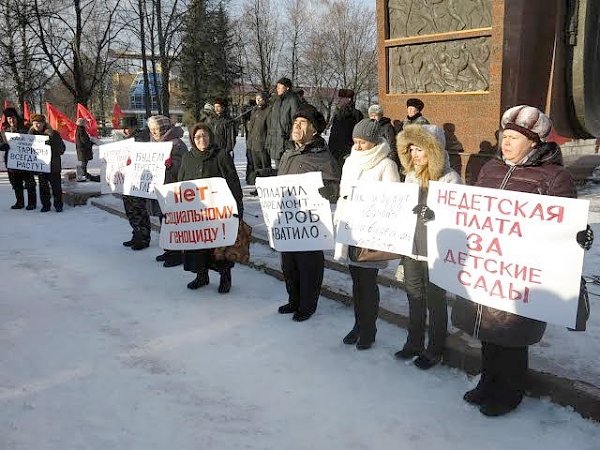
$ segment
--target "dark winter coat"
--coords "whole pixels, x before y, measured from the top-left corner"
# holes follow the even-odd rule
[[[408,125],[415,125],[413,124],[421,125],[430,124],[430,122],[423,116],[419,113],[417,115],[410,117],[407,116],[403,121],[403,127],[407,126]]]
[[[183,157],[180,169],[177,177],[178,181],[185,181],[205,178],[218,177],[224,178],[236,201],[240,218],[243,218],[243,205],[242,198],[243,196],[239,178],[231,156],[225,151],[213,144],[211,144],[207,150],[203,152],[193,147],[190,151],[186,153]]]
[[[259,152],[265,150],[268,130],[268,120],[270,112],[270,108],[266,105],[262,108],[257,107],[252,113],[248,123],[247,146],[250,151]]]
[[[181,139],[184,133],[182,127],[174,126],[167,131],[163,136],[161,140],[163,142],[167,142],[171,141],[173,144],[170,154],[171,166],[165,169],[165,184],[176,182],[178,181],[178,175],[181,165],[183,156],[188,153],[188,149],[184,142]]]
[[[61,165],[61,157],[64,153],[66,149],[65,145],[59,133],[54,130],[50,128],[46,125],[42,132],[37,132],[33,127],[29,129],[29,134],[36,135],[45,135],[49,136],[49,140],[47,144],[51,149],[51,164],[50,162],[51,173],[60,173],[62,168]]]
[[[18,119],[19,121],[16,128],[12,128],[8,126],[8,122],[2,129],[2,132],[17,133],[24,134],[28,134],[29,130],[23,127],[22,120]],[[3,133],[0,137],[0,151],[4,151],[4,163],[6,167],[8,158],[8,151],[10,147],[6,141],[5,143],[5,137]],[[8,171],[23,172],[23,171],[15,169],[7,169]]]
[[[354,126],[363,118],[363,114],[351,104],[338,110],[334,116],[332,122],[328,144],[330,151],[337,161],[341,167],[345,158],[350,152],[353,143],[352,134]]]
[[[77,126],[75,137],[75,141],[78,161],[84,162],[89,161],[93,159],[93,144],[91,139],[84,126]]]
[[[339,165],[331,153],[329,152],[327,144],[320,135],[315,140],[299,148],[293,143],[289,145],[287,150],[282,155],[278,170],[278,175],[297,174],[301,174],[311,172],[322,172],[322,176],[327,195],[323,195],[331,201],[337,200],[341,175],[341,170]]]
[[[522,165],[512,166],[499,159],[494,159],[485,164],[479,174],[476,186],[510,190],[537,194],[576,198],[576,189],[570,174],[562,165],[562,155],[559,147],[554,143],[544,143],[538,147],[538,151],[531,156],[527,162]],[[475,335],[475,329],[480,328],[477,336],[480,340],[509,347],[521,347],[540,342],[546,327],[546,323],[460,299],[452,309],[452,324],[470,334]]]
[[[210,120],[209,124],[212,128],[214,136],[214,142],[216,146],[223,149],[228,152],[233,152],[236,140],[237,132],[237,126],[235,121],[227,114],[224,114],[220,116],[216,116]]]
[[[285,150],[287,145],[290,141],[293,119],[294,114],[299,110],[299,101],[296,95],[289,90],[282,96],[276,96],[270,107],[270,111],[268,121],[268,130],[267,145],[271,158],[278,161]]]

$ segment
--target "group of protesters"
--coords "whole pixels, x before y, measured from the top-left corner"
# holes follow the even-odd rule
[[[397,132],[379,105],[371,105],[367,119],[354,106],[354,93],[348,89],[340,92],[341,101],[332,121],[329,145],[322,136],[327,124],[323,114],[310,104],[300,102],[287,77],[277,83],[277,97],[270,102],[265,94],[259,93],[249,119],[247,143],[256,176],[301,174],[321,171],[324,186],[318,192],[336,206],[335,223],[348,204],[349,188],[359,180],[416,183],[419,188],[419,200],[412,210],[417,217],[412,253],[402,258],[404,282],[409,304],[408,339],[394,357],[412,361],[417,368],[427,370],[441,362],[445,350],[448,321],[446,291],[429,281],[426,224],[436,216],[426,203],[429,184],[434,181],[462,184],[461,176],[451,168],[443,130],[423,117],[424,103],[419,99],[408,99],[406,116]],[[517,408],[525,393],[529,346],[541,340],[546,323],[461,299],[451,311],[454,325],[481,340],[481,377],[476,387],[464,394],[464,401],[478,406],[481,413],[487,416],[503,415]],[[521,105],[509,109],[501,116],[502,134],[499,154],[484,165],[476,182],[476,186],[563,197],[576,197],[575,184],[563,165],[560,148],[554,143],[545,141],[552,128],[551,120],[537,108]],[[242,190],[233,160],[234,131],[223,100],[218,99],[205,108],[207,116],[190,128],[191,150],[182,142],[183,130],[164,116],[149,117],[147,133],[126,129],[126,136],[144,141],[173,143],[169,158],[165,162],[165,183],[215,177],[224,178],[236,201],[239,218],[243,218]],[[348,265],[352,281],[352,296],[354,304],[354,324],[341,341],[362,351],[371,348],[376,339],[379,304],[378,273],[388,263],[384,261],[362,262],[353,259],[349,246],[337,244],[333,258]],[[279,314],[290,314],[295,322],[307,321],[316,311],[324,274],[324,254],[321,250],[281,252],[281,264],[289,300],[278,308]],[[216,259],[211,248],[181,251],[167,251],[155,258],[167,267],[181,265],[196,276],[186,287],[195,290],[209,284],[209,270],[220,274],[218,293],[228,293],[231,288],[233,263]],[[31,128],[26,130],[16,114],[5,111],[10,131],[48,134],[52,151],[52,172],[38,176],[43,210],[49,210],[49,185],[52,189],[56,211],[62,210],[60,184],[60,158],[65,148],[59,136],[46,126],[43,116],[33,115]],[[148,248],[150,241],[150,215],[163,216],[155,200],[149,208],[146,199],[124,195],[123,200],[133,237],[122,244],[134,250]],[[18,201],[12,208],[23,208],[23,189],[36,193],[33,175],[10,170],[9,176]],[[590,226],[573,237],[583,249],[589,249],[594,241]],[[35,208],[35,197],[30,194],[28,209]]]

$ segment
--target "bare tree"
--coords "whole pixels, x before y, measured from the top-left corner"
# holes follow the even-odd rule
[[[267,91],[271,88],[279,66],[279,60],[283,42],[278,15],[271,0],[245,0],[242,7],[242,15],[240,21],[245,44],[244,54],[246,73],[252,85],[256,88]]]
[[[39,40],[42,49],[54,73],[77,102],[87,105],[97,86],[107,74],[116,61],[109,51],[116,43],[122,27],[116,25],[116,15],[122,0],[75,0],[71,1],[61,0],[33,0],[32,4],[35,20],[32,29]]]
[[[300,80],[299,71],[301,54],[306,42],[307,35],[311,25],[310,20],[312,13],[309,3],[303,0],[285,0],[284,5],[285,10],[284,14],[285,20],[286,18],[284,27],[285,31],[284,35],[287,36],[285,50],[286,48],[286,61],[292,80],[296,83]]]

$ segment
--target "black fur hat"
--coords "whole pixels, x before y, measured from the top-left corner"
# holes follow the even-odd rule
[[[420,111],[422,111],[424,109],[424,105],[425,106],[423,101],[417,98],[411,98],[409,99],[408,99],[406,104],[408,108],[409,107],[411,106],[416,108]]]
[[[304,105],[293,117],[294,120],[299,117],[308,120],[314,127],[318,134],[321,134],[325,130],[326,126],[326,122],[323,114],[318,111],[314,106],[310,105]]]

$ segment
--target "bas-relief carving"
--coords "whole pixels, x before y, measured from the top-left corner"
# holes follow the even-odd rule
[[[389,48],[389,94],[432,92],[460,92],[487,91],[489,87],[489,37],[477,38],[426,44],[411,45]]]
[[[491,12],[492,0],[388,0],[389,34],[390,39],[448,32],[466,30],[491,26]]]

